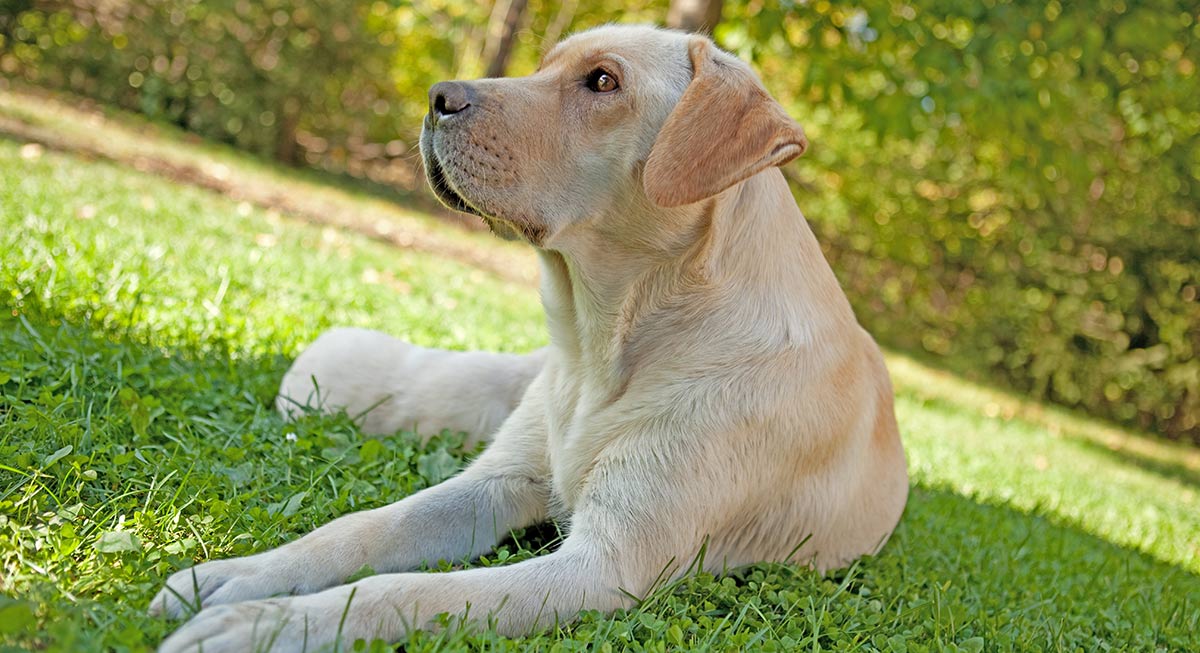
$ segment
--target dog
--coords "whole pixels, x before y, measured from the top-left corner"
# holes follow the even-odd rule
[[[298,358],[281,385],[280,410],[306,403],[360,417],[365,430],[386,433],[402,428],[463,430],[492,442],[460,475],[385,507],[344,516],[291,543],[255,556],[207,562],[174,574],[152,602],[151,613],[180,617],[189,603],[203,608],[160,646],[162,653],[313,649],[365,639],[399,640],[445,612],[513,636],[572,619],[581,609],[609,611],[629,606],[660,582],[698,566],[714,573],[762,561],[786,561],[827,571],[879,550],[897,524],[909,495],[906,462],[894,416],[892,386],[879,349],[860,327],[779,169],[809,147],[804,132],[771,97],[748,65],[699,36],[638,26],[606,26],[573,36],[554,48],[531,77],[440,83],[431,88],[420,144],[430,186],[448,207],[480,217],[500,236],[528,241],[537,253],[551,345],[527,356],[429,350],[371,331],[342,329],[326,333]],[[550,519],[567,525],[568,535],[554,552],[515,564],[431,574],[411,572],[423,563],[477,558],[513,530]],[[344,581],[366,565],[379,573],[350,584]]]

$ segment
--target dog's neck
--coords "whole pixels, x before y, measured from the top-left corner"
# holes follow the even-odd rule
[[[624,385],[631,371],[629,349],[646,320],[666,303],[684,301],[699,292],[741,298],[741,303],[776,314],[778,323],[798,334],[812,331],[821,322],[854,323],[854,316],[779,170],[772,168],[696,205],[667,210],[646,206],[597,221],[599,225],[572,239],[570,244],[554,251],[539,249],[542,266],[542,295],[553,345],[570,363],[574,362],[596,377],[592,380],[616,390]]]

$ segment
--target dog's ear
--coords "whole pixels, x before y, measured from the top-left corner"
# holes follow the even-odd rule
[[[708,39],[695,36],[688,45],[693,69],[693,79],[658,134],[644,169],[643,181],[646,195],[659,207],[673,207],[693,203],[717,194],[771,166],[783,165],[801,155],[809,146],[803,130],[767,92],[747,66],[716,50]]]

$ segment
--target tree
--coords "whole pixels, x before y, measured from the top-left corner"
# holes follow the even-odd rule
[[[504,75],[511,55],[516,34],[519,29],[528,0],[502,0],[495,4],[489,23],[487,38],[484,45],[483,58],[488,62],[485,77],[500,77]]]
[[[721,19],[723,0],[671,0],[667,18],[667,26],[691,32],[710,34]]]

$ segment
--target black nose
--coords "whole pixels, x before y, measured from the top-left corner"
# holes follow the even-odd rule
[[[473,95],[472,90],[468,85],[460,82],[449,81],[435,84],[429,91],[429,113],[434,122],[439,118],[459,113],[470,107]]]

